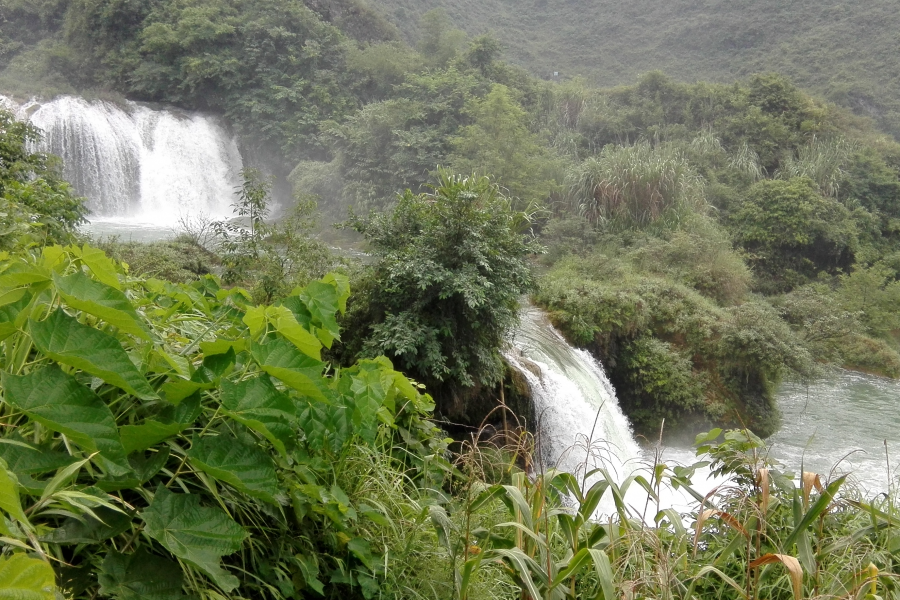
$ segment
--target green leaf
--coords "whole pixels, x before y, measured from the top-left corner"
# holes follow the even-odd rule
[[[279,333],[296,346],[300,351],[316,360],[320,360],[322,343],[315,336],[300,325],[290,310],[283,306],[274,306],[268,308],[266,312],[269,321],[275,329]]]
[[[221,396],[222,406],[226,415],[264,436],[282,455],[286,456],[286,446],[293,437],[292,422],[296,420],[296,410],[290,398],[275,387],[268,375],[262,376],[235,384],[224,380],[221,386]]]
[[[136,368],[117,339],[107,333],[82,324],[61,309],[58,309],[43,321],[28,320],[35,346],[47,356],[64,364],[81,369],[142,399],[149,400],[158,399],[157,395]]]
[[[157,490],[151,504],[142,514],[147,534],[177,557],[193,565],[205,573],[227,593],[239,586],[239,580],[220,567],[220,557],[237,552],[248,533],[221,509],[200,506],[200,496],[192,494],[175,494],[161,486]]]
[[[264,371],[305,395],[327,403],[327,398],[319,386],[322,384],[322,372],[325,364],[301,353],[290,343],[284,340],[273,338],[268,338],[265,344],[253,344],[251,353]]]
[[[126,555],[113,551],[108,552],[101,566],[98,576],[101,596],[114,596],[117,600],[181,600],[187,597],[182,593],[183,579],[181,568],[177,562],[149,553],[142,549],[133,554]]]
[[[382,380],[382,373],[378,370],[364,369],[352,376],[351,390],[353,394],[354,404],[352,420],[355,427],[362,437],[368,441],[372,442],[377,428],[377,414],[387,396]]]
[[[248,327],[250,332],[251,337],[255,337],[265,329],[266,323],[266,307],[262,306],[255,307],[252,307],[247,310],[242,320]]]
[[[55,575],[53,570],[47,562],[21,554],[13,554],[7,558],[0,558],[0,600],[55,600]]]
[[[276,505],[275,496],[279,490],[274,464],[268,454],[255,445],[249,445],[230,435],[196,437],[188,454],[192,465],[221,481],[228,484],[245,493]]]
[[[148,420],[139,425],[127,425],[119,428],[120,435],[126,456],[138,450],[145,450],[179,433],[188,427],[191,423],[164,423],[153,420]]]
[[[0,509],[4,510],[15,519],[27,526],[30,524],[22,508],[18,490],[19,486],[15,476],[7,470],[7,466],[5,462],[0,459]]]
[[[18,331],[24,321],[22,312],[30,303],[32,299],[32,295],[21,288],[22,295],[17,300],[3,305],[0,309],[0,341],[4,340]]]
[[[132,523],[132,516],[116,510],[101,506],[92,510],[99,519],[89,515],[82,515],[79,519],[71,518],[66,519],[60,526],[39,538],[41,542],[61,544],[96,544],[120,535],[129,529]]]
[[[329,338],[340,340],[340,330],[336,320],[336,315],[338,308],[338,292],[335,286],[324,282],[316,281],[309,284],[300,294],[300,299],[305,303],[315,322],[323,328],[328,334],[323,342],[327,348],[332,346]]]
[[[6,401],[49,429],[65,435],[86,451],[92,452],[99,451],[105,468],[113,474],[123,474],[131,470],[125,459],[126,455],[118,433],[113,415],[104,402],[92,391],[54,365],[22,376],[2,374],[2,383]]]
[[[121,289],[121,283],[119,282],[116,265],[102,250],[92,247],[85,244],[76,254],[90,269],[96,278],[103,283],[116,289]]]
[[[343,274],[331,272],[325,275],[321,281],[328,284],[332,284],[336,288],[338,308],[343,315],[346,310],[347,301],[350,295],[350,290],[349,277]]]
[[[66,277],[61,277],[54,273],[53,277],[60,295],[69,306],[88,313],[97,317],[125,332],[145,340],[151,340],[151,334],[145,323],[123,292],[106,284],[94,281],[80,271]]]
[[[809,509],[803,517],[801,521],[784,542],[783,548],[789,552],[793,544],[801,534],[814,521],[829,507],[835,495],[845,480],[847,476],[845,475],[840,477],[828,485],[826,489],[822,491],[817,500]]]

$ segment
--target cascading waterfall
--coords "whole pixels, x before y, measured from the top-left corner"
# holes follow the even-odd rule
[[[511,347],[504,354],[508,362],[526,377],[531,391],[537,423],[539,459],[545,468],[554,467],[582,477],[586,471],[603,467],[619,484],[640,469],[647,480],[651,479],[648,466],[652,457],[637,444],[628,421],[619,406],[614,389],[599,362],[586,351],[570,346],[539,309],[528,307],[522,311],[520,325],[513,336]],[[660,506],[686,509],[694,500],[683,490],[675,490],[663,485],[659,490]],[[647,495],[638,485],[631,485],[625,498],[636,517],[652,519],[653,513],[647,513]],[[698,469],[693,481],[695,490],[705,493],[723,480],[710,478],[708,468]],[[690,464],[696,461],[691,450],[665,449],[668,464]],[[606,514],[614,508],[608,495],[597,511]]]
[[[540,443],[539,449],[543,463],[574,473],[583,471],[590,443],[592,450],[587,469],[605,467],[616,477],[625,477],[637,467],[642,457],[640,448],[634,439],[630,425],[620,408],[612,386],[599,363],[588,352],[570,347],[560,333],[553,328],[539,309],[529,307],[522,312],[520,325],[513,340],[514,349],[507,351],[506,359],[525,376],[531,389]]]
[[[92,219],[121,218],[157,225],[174,225],[180,218],[203,215],[215,218],[231,216],[235,187],[239,185],[242,160],[235,140],[215,118],[199,114],[154,109],[131,102],[122,107],[103,101],[90,101],[65,95],[48,102],[31,101],[18,108],[17,115],[43,130],[44,136],[40,149],[63,157],[65,176],[79,194],[87,197]]]

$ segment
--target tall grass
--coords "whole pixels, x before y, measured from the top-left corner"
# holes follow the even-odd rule
[[[681,152],[669,146],[654,146],[647,142],[641,142],[629,147],[606,146],[600,154],[589,158],[571,168],[567,176],[573,207],[595,225],[606,225],[616,229],[645,226],[661,220],[676,225],[686,213],[702,211],[706,207],[704,179],[695,172]]]

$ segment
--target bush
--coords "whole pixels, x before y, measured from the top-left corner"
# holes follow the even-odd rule
[[[0,464],[1,505],[7,516],[0,523],[13,562],[33,553],[32,570],[45,576],[28,597],[51,598],[41,587],[55,580],[70,597],[183,597],[286,599],[311,594],[346,599],[385,597],[385,549],[370,542],[391,535],[393,506],[367,504],[345,465],[373,453],[395,483],[440,477],[444,445],[426,416],[434,405],[382,357],[332,372],[321,359],[321,351],[340,336],[334,316],[344,308],[350,291],[345,277],[330,275],[269,307],[251,305],[246,290],[223,290],[211,276],[188,285],[123,277],[115,264],[94,247],[54,246],[35,253],[0,260],[0,292],[15,299],[0,310],[2,386]]]
[[[509,200],[486,178],[454,176],[444,171],[432,194],[415,195],[408,191],[399,197],[397,206],[389,212],[354,221],[350,224],[365,237],[376,260],[366,276],[364,301],[353,308],[353,330],[359,338],[347,350],[368,355],[384,353],[392,358],[407,372],[449,395],[478,385],[491,386],[498,383],[504,371],[500,351],[508,333],[518,320],[519,297],[533,286],[532,274],[525,259],[531,248],[523,214],[512,212]]]

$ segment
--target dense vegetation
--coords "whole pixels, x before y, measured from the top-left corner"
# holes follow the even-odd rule
[[[862,118],[810,96],[781,75],[751,75],[735,83],[680,83],[654,71],[627,88],[597,89],[580,79],[548,84],[500,60],[504,47],[493,36],[466,38],[467,21],[432,12],[401,32],[361,0],[305,1],[175,0],[0,0],[0,82],[8,93],[76,91],[102,97],[162,101],[223,114],[241,136],[245,154],[294,186],[295,202],[272,219],[271,180],[256,169],[244,171],[231,222],[186,221],[179,238],[150,245],[80,239],[87,205],[62,181],[55,159],[34,149],[40,133],[0,110],[0,373],[0,597],[133,599],[348,598],[706,598],[899,597],[895,577],[897,512],[890,497],[867,503],[844,480],[800,472],[799,484],[767,458],[761,439],[780,425],[774,392],[783,377],[813,378],[834,364],[900,378],[900,147]],[[509,410],[516,392],[499,353],[527,292],[569,339],[602,359],[637,433],[687,436],[716,424],[740,429],[699,435],[699,454],[729,481],[705,498],[691,487],[692,468],[654,462],[624,478],[605,471],[598,439],[578,441],[586,460],[575,474],[532,463],[543,440]],[[362,260],[336,256],[315,236],[318,220],[342,220],[368,253]],[[662,503],[673,487],[697,502],[684,516]],[[434,415],[453,421],[455,442],[430,421]],[[408,31],[418,31],[415,49],[401,40]]]
[[[729,82],[759,72],[780,72],[818,95],[876,119],[896,136],[900,131],[900,106],[896,99],[900,90],[895,65],[896,32],[900,26],[894,5],[886,0],[877,0],[862,4],[833,0],[756,1],[751,3],[678,0],[663,3],[650,1],[586,0],[373,0],[372,4],[399,26],[409,40],[424,34],[419,19],[430,10],[444,10],[456,27],[475,37],[491,31],[506,48],[504,57],[547,80],[557,71],[561,80],[581,75],[600,86],[627,85],[645,73],[660,69],[683,81]]]

